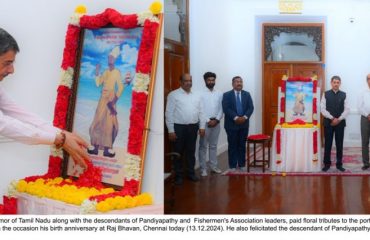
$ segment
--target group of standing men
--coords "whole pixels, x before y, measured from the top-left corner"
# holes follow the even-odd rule
[[[243,90],[243,80],[239,75],[232,78],[232,90],[222,93],[215,89],[216,74],[208,71],[204,76],[206,90],[197,93],[192,90],[192,76],[188,74],[183,74],[180,79],[180,87],[169,94],[167,99],[166,114],[166,123],[169,134],[169,140],[173,143],[174,151],[180,154],[185,154],[185,160],[187,164],[187,176],[192,181],[199,181],[194,171],[195,161],[196,143],[198,132],[200,137],[199,146],[199,162],[202,177],[208,176],[206,158],[208,148],[209,150],[209,164],[211,172],[222,173],[218,167],[217,152],[217,145],[220,132],[220,120],[225,114],[224,127],[227,134],[229,171],[245,171],[246,141],[249,129],[249,121],[254,109],[252,98],[249,92]],[[324,161],[323,171],[327,172],[331,166],[331,152],[333,140],[335,137],[336,149],[336,167],[341,173],[345,171],[342,160],[343,156],[343,149],[344,129],[346,125],[345,119],[349,112],[346,93],[340,90],[341,80],[340,76],[332,76],[331,81],[331,89],[324,93],[321,100],[321,112],[325,118],[323,122],[325,142]],[[363,170],[369,169],[370,110],[370,73],[367,77],[368,88],[359,96],[358,109],[361,115],[361,130]],[[183,182],[183,170],[182,161],[178,159],[173,162],[176,174],[175,183],[180,186]]]
[[[246,137],[248,136],[249,124],[249,120],[254,110],[252,98],[248,92],[243,90],[243,79],[239,76],[233,77],[232,82],[233,89],[223,94],[214,88],[216,80],[216,73],[208,72],[203,75],[206,88],[207,89],[199,93],[192,91],[192,76],[189,74],[183,74],[180,79],[180,87],[169,94],[167,99],[166,114],[166,123],[169,134],[169,140],[173,143],[174,151],[181,154],[185,153],[185,158],[187,165],[187,175],[190,181],[198,181],[199,179],[194,172],[196,143],[198,132],[200,137],[199,146],[199,160],[202,177],[208,176],[206,158],[208,148],[209,150],[209,164],[211,172],[218,173],[223,172],[218,168],[217,151],[217,145],[220,132],[220,121],[224,112],[225,116],[224,127],[227,133],[228,145],[228,155],[230,171],[236,171],[238,167],[240,171],[245,171],[245,167]],[[175,183],[179,185],[183,184],[183,170],[182,161],[178,159],[174,161],[175,174],[176,172]]]

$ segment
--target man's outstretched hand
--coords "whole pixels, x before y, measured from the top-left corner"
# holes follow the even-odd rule
[[[86,161],[90,161],[89,156],[87,153],[87,149],[88,145],[81,137],[74,133],[64,131],[66,137],[65,142],[63,146],[63,149],[67,151],[72,158],[75,164],[80,166],[86,170],[87,166]]]

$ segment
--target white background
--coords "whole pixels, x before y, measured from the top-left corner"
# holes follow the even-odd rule
[[[15,74],[7,77],[0,83],[17,103],[40,115],[45,119],[52,122],[57,87],[59,83],[60,71],[65,38],[69,18],[74,12],[76,6],[83,4],[87,7],[87,15],[94,15],[102,12],[107,8],[113,8],[122,13],[129,14],[147,10],[153,0],[106,0],[102,1],[96,0],[29,0],[0,0],[0,27],[8,31],[17,40],[20,50],[15,63]],[[163,203],[163,44],[161,44],[158,62],[156,81],[151,120],[151,132],[149,136],[143,186],[142,191],[151,193],[154,197],[156,204]],[[30,146],[8,141],[0,137],[0,196],[5,193],[8,185],[12,180],[19,179],[32,175],[43,174],[47,171],[49,151],[48,146]]]

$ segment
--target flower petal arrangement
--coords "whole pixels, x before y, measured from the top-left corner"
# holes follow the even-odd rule
[[[146,11],[136,14],[122,14],[115,10],[110,8],[97,15],[86,15],[86,7],[78,6],[70,19],[65,39],[65,45],[61,67],[60,83],[57,89],[57,96],[55,105],[53,125],[61,129],[67,129],[68,112],[71,106],[71,97],[77,65],[80,38],[83,29],[96,29],[101,28],[109,24],[119,28],[128,29],[142,27],[143,31],[137,59],[135,74],[132,91],[129,130],[127,148],[127,159],[125,159],[123,186],[119,191],[102,184],[102,169],[89,162],[87,169],[77,179],[70,177],[66,179],[62,178],[63,158],[63,151],[52,147],[50,153],[47,173],[39,176],[31,176],[12,183],[9,187],[8,196],[4,196],[4,205],[0,205],[0,214],[17,214],[16,193],[25,193],[39,197],[52,199],[79,206],[82,214],[93,213],[97,211],[104,212],[152,204],[152,197],[147,193],[140,194],[144,159],[145,155],[145,142],[149,122],[147,112],[150,108],[147,103],[152,99],[155,75],[155,67],[161,27],[161,14],[162,6],[160,2],[154,2],[150,7],[150,11]]]

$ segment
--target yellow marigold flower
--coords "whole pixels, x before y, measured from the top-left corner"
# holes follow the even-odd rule
[[[61,183],[64,179],[62,177],[58,177],[56,178],[52,181],[56,184],[57,184]]]
[[[135,207],[137,202],[136,199],[132,198],[134,197],[129,196],[125,196],[125,199],[127,204],[127,208],[131,208]]]
[[[40,178],[36,180],[35,183],[35,184],[39,185],[44,184],[45,180],[41,178]]]
[[[153,201],[152,197],[151,195],[147,193],[144,193],[136,197],[137,201],[137,205],[139,206],[144,205],[151,205]]]
[[[75,13],[84,14],[87,12],[86,6],[84,5],[78,5],[75,9]]]
[[[156,1],[152,3],[149,9],[150,9],[151,12],[156,15],[157,14],[161,13],[162,9],[162,3],[158,1]]]
[[[105,188],[101,190],[101,193],[106,194],[107,194],[111,193],[115,191],[113,188]]]
[[[103,201],[99,202],[96,206],[96,210],[102,212],[106,212],[111,210],[114,208],[110,208],[112,207],[105,201]]]
[[[127,203],[124,197],[119,196],[115,198],[116,206],[115,208],[118,209],[125,209],[127,207]]]
[[[22,180],[18,181],[18,183],[16,189],[17,187],[17,191],[21,192],[25,192],[28,185],[28,184],[25,180]]]

